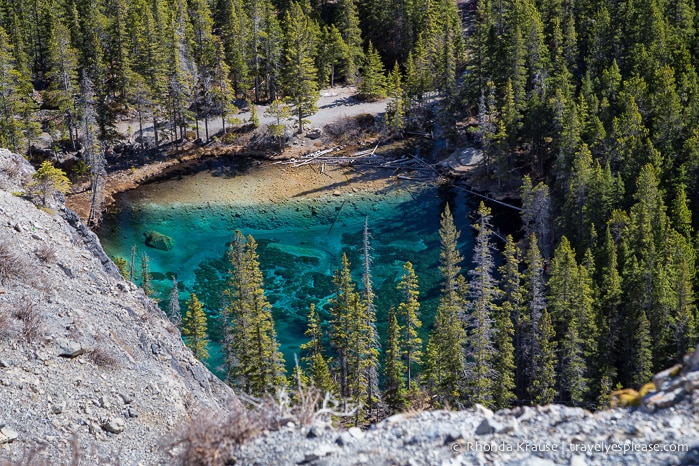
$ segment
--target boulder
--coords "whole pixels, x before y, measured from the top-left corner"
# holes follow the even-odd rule
[[[166,235],[160,233],[156,231],[148,231],[144,233],[146,246],[161,250],[166,252],[170,250],[174,247],[175,241],[170,237]]]
[[[13,429],[7,426],[3,426],[0,430],[0,444],[10,443],[16,440],[20,435]]]
[[[316,139],[320,138],[322,134],[322,130],[319,128],[312,128],[306,133],[306,137],[310,139]]]
[[[62,337],[60,337],[55,340],[55,342],[58,347],[58,355],[62,357],[69,358],[73,358],[82,354],[86,351],[80,343],[70,339]]]
[[[120,418],[108,418],[102,423],[101,427],[106,431],[115,434],[119,434],[125,430],[125,421]]]

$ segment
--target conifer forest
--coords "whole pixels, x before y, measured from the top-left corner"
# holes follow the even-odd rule
[[[224,346],[228,384],[255,396],[301,381],[360,406],[355,422],[415,406],[458,407],[478,403],[493,408],[554,402],[590,408],[605,407],[614,388],[644,386],[654,373],[672,365],[697,344],[699,328],[696,300],[699,284],[699,3],[695,0],[402,0],[0,0],[0,146],[28,155],[43,131],[52,135],[52,152],[80,152],[96,183],[110,163],[101,154],[121,141],[115,124],[123,114],[156,129],[150,152],[215,119],[232,128],[241,107],[265,104],[281,119],[291,118],[302,131],[306,117],[316,112],[319,89],[353,84],[364,100],[390,99],[383,122],[386,138],[401,139],[408,131],[434,131],[454,147],[467,144],[479,147],[484,155],[475,175],[491,195],[517,199],[521,229],[516,236],[497,237],[490,203],[481,203],[472,220],[474,243],[469,267],[457,245],[460,236],[448,204],[441,214],[440,297],[432,328],[421,328],[420,279],[407,256],[397,288],[402,300],[386,311],[388,322],[376,327],[377,299],[372,285],[371,234],[365,225],[360,264],[338,257],[333,282],[336,291],[326,310],[309,308],[306,337],[295,373],[286,374],[253,237],[236,231],[227,255],[232,270],[226,293]],[[198,358],[207,358],[206,314],[196,294],[179,304],[174,281],[174,299],[162,300]],[[146,255],[142,260],[142,286],[149,287]]]

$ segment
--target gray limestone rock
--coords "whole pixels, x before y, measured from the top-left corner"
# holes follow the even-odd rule
[[[108,432],[116,434],[120,434],[125,430],[126,426],[124,419],[120,418],[111,417],[104,420],[101,425],[102,429]]]
[[[62,357],[73,358],[82,354],[86,351],[81,344],[73,340],[63,337],[59,337],[54,341],[58,348],[58,355]]]
[[[19,438],[19,433],[13,429],[8,426],[3,426],[0,430],[0,445],[13,442]]]

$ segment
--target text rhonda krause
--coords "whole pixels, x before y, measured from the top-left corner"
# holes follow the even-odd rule
[[[636,443],[632,442],[618,443],[604,443],[600,442],[588,443],[569,443],[563,444],[555,443],[507,442],[468,442],[464,443],[454,443],[451,450],[456,453],[467,452],[559,452],[566,448],[571,452],[586,453],[625,454],[635,452],[688,452],[690,447],[686,444]]]

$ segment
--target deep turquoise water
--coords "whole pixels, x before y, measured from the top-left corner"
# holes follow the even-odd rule
[[[243,193],[239,199],[203,202],[200,196],[188,196],[187,183],[206,184],[208,179],[220,186],[228,182],[233,190],[248,177],[270,176],[269,172],[257,172],[254,168],[243,172],[228,161],[212,167],[210,163],[198,173],[144,186],[118,197],[115,212],[107,215],[98,233],[109,256],[130,259],[132,245],[138,247],[136,270],[143,250],[149,255],[154,287],[162,307],[166,306],[172,275],[178,278],[182,309],[192,290],[204,302],[209,318],[209,333],[213,340],[221,340],[220,315],[229,267],[224,254],[236,228],[257,239],[261,268],[265,277],[266,294],[272,305],[279,340],[289,369],[303,341],[309,303],[316,302],[322,317],[328,318],[327,302],[333,292],[332,274],[339,266],[342,253],[347,253],[357,282],[361,276],[361,250],[364,219],[368,217],[373,256],[372,274],[377,300],[377,316],[379,332],[384,337],[386,319],[389,308],[398,304],[400,298],[396,290],[405,260],[413,262],[420,284],[424,342],[433,321],[440,289],[438,220],[448,197],[456,222],[462,233],[460,247],[465,258],[471,256],[472,236],[467,215],[468,208],[465,196],[445,188],[410,183],[377,193],[348,190],[343,194],[334,191],[277,202],[255,201]],[[174,239],[175,247],[167,252],[148,247],[144,244],[144,231],[155,230]],[[219,343],[212,342],[209,366],[219,373],[222,361]],[[172,193],[175,188],[184,193],[174,203]],[[221,179],[222,169],[228,175]]]

